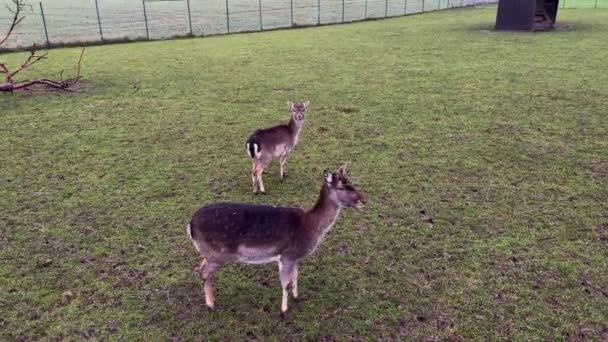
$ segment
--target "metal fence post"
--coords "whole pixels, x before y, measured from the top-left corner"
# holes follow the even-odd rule
[[[258,1],[259,9],[259,23],[260,31],[264,30],[263,29],[262,11],[262,0],[260,0]]]
[[[101,41],[103,42],[104,40],[102,28],[100,17],[98,2],[98,0],[95,0],[96,11],[98,23],[100,36]]]
[[[48,48],[50,46],[50,42],[48,33],[46,21],[43,8],[42,2],[39,2],[39,3],[43,24],[46,40],[46,44]]]
[[[404,15],[408,14],[407,13],[407,0],[404,0]]]
[[[463,0],[460,1],[460,6],[458,7],[463,7]]]
[[[364,18],[366,21],[367,17],[368,1],[369,0],[365,0],[365,7]]]
[[[422,5],[422,12],[424,12],[425,6],[425,0],[423,0]]]
[[[188,19],[190,32],[191,37],[193,34],[192,21],[191,17],[191,13],[190,0],[187,0]]]
[[[293,0],[290,0],[290,13],[291,23],[291,27],[295,26],[294,25],[293,14]]]
[[[149,40],[150,39],[149,32],[148,22],[147,17],[147,13],[146,9],[145,0],[142,0],[143,8],[144,19],[145,23],[146,33],[147,40]]]
[[[595,3],[594,9],[595,7],[597,9],[598,0],[596,0]]]
[[[388,15],[388,0],[385,0],[385,19]]]
[[[318,15],[317,20],[317,25],[320,25],[321,9],[320,4],[320,0],[317,0],[317,6],[318,12],[317,10],[318,14],[317,12]]]
[[[344,23],[345,6],[345,0],[342,0],[342,18],[341,22]]]
[[[228,0],[225,1],[226,5],[226,17],[227,33],[230,33],[230,27],[229,10],[229,5]]]

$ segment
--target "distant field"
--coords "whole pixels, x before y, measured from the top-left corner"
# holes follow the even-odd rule
[[[291,26],[291,4],[293,4],[293,25],[314,25],[319,21],[323,23],[342,22],[342,0],[289,0],[228,0],[230,32],[260,30],[260,3],[262,11],[261,28],[268,29]],[[50,42],[99,41],[100,37],[99,27],[94,0],[43,0],[43,4]],[[344,21],[351,21],[372,18],[403,15],[425,11],[461,6],[480,5],[491,0],[344,0]],[[146,36],[146,27],[144,19],[143,5],[141,1],[98,0],[103,39],[141,38]],[[186,0],[173,1],[146,1],[149,34],[152,39],[188,34],[190,32]],[[190,0],[193,35],[202,35],[228,32],[226,9],[226,0]],[[38,2],[33,2],[30,14],[10,41],[7,47],[24,46],[46,43],[41,13]],[[5,7],[0,7],[0,27],[8,25],[9,14]]]
[[[549,33],[516,33],[491,31],[496,11],[492,8],[453,10],[356,24],[205,38],[88,47],[83,61],[84,89],[71,94],[31,93],[0,94],[0,341],[60,340],[189,341],[350,341],[373,340],[416,341],[602,341],[608,333],[608,114],[608,61],[608,10],[562,10],[557,30]],[[205,203],[224,200],[310,207],[317,197],[323,168],[336,168],[341,162],[349,162],[354,183],[370,200],[364,211],[346,210],[315,254],[300,265],[301,302],[292,304],[292,321],[278,321],[281,293],[276,266],[227,266],[216,274],[217,312],[206,310],[197,268],[200,261],[184,230],[193,212]],[[290,178],[281,184],[276,163],[265,178],[268,195],[255,197],[251,194],[250,165],[243,141],[255,129],[287,118],[286,100],[310,99],[311,105],[299,143],[289,160]],[[46,62],[36,65],[22,77],[42,77],[72,70],[80,49],[52,49]],[[11,66],[22,61],[26,53],[0,54]],[[435,219],[432,229],[419,220],[421,208]]]
[[[100,21],[102,29],[101,34],[94,0],[42,0],[50,43],[89,41],[100,41],[102,33],[105,40],[130,38],[139,39],[149,35],[152,40],[190,33],[187,5],[186,0],[146,0],[146,9],[148,24],[147,34],[142,1],[98,0]],[[291,26],[291,9],[293,5],[293,25],[313,25],[319,23],[334,23],[342,21],[342,0],[255,0],[228,0],[228,21],[226,13],[226,0],[190,0],[192,31],[194,35],[207,35],[227,32],[229,21],[230,32],[251,31]],[[496,0],[344,0],[344,22],[388,16],[397,16],[441,9],[464,6],[482,6],[487,2],[492,3]],[[40,45],[46,42],[39,2],[31,1],[32,6],[28,17],[7,45],[9,47]],[[608,0],[561,0],[561,7],[572,8],[608,8]],[[0,27],[7,27],[10,15],[3,5],[0,9]],[[262,12],[260,24],[260,4]]]

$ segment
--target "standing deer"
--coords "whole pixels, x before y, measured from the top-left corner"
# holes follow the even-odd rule
[[[363,196],[351,185],[346,176],[346,168],[343,166],[334,173],[324,170],[323,183],[318,200],[312,209],[308,210],[294,208],[234,203],[215,203],[203,207],[196,212],[187,226],[187,232],[195,247],[203,258],[199,268],[200,275],[202,279],[206,304],[211,309],[215,308],[211,277],[223,265],[230,262],[239,262],[251,264],[278,263],[282,294],[281,317],[285,318],[288,310],[288,290],[291,289],[294,298],[298,298],[298,262],[303,258],[313,253],[336,221],[342,207],[362,208],[365,203]]]
[[[273,159],[278,157],[280,162],[280,179],[283,180],[287,177],[286,170],[287,157],[297,143],[304,119],[304,115],[309,105],[309,101],[304,102],[287,102],[291,112],[290,121],[286,124],[282,124],[269,128],[256,130],[249,138],[246,143],[246,149],[249,156],[252,160],[252,169],[251,174],[254,194],[265,193],[262,175]]]

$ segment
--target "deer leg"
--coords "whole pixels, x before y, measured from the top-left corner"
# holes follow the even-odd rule
[[[253,193],[256,194],[257,194],[258,190],[257,183],[256,169],[256,165],[254,160],[252,160],[252,169],[251,173],[253,188]]]
[[[213,288],[212,284],[211,275],[222,265],[215,262],[210,262],[204,259],[201,264],[199,268],[200,275],[204,284],[203,286],[204,290],[206,304],[210,309],[214,309],[214,301]]]
[[[258,182],[258,188],[260,193],[265,193],[265,190],[263,182],[262,175],[264,170],[264,166],[260,164],[259,164],[257,165],[256,166],[256,172],[255,170],[257,180]]]
[[[286,167],[287,158],[287,154],[280,156],[280,179],[284,181],[287,176]]]
[[[279,262],[279,272],[282,289],[282,293],[281,316],[283,318],[287,318],[288,304],[288,298],[289,296],[288,291],[292,284],[292,276],[295,263],[293,261],[281,260]]]
[[[296,299],[297,299],[299,294],[298,293],[298,265],[296,264],[294,264],[291,274],[291,281],[293,298]]]

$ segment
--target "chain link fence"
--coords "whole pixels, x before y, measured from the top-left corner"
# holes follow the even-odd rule
[[[128,40],[162,39],[179,36],[195,35],[199,36],[248,31],[259,31],[272,29],[346,22],[407,15],[458,7],[485,6],[489,4],[495,4],[498,0],[44,0],[30,3],[25,19],[7,43],[6,48],[21,48],[36,45],[44,46],[111,41]],[[560,8],[608,8],[608,0],[561,0]],[[12,16],[6,7],[0,6],[0,31],[9,25]]]

